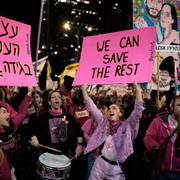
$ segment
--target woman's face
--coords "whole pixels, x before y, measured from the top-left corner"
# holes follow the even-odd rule
[[[41,105],[42,103],[42,97],[37,93],[35,97],[35,102],[37,106]]]
[[[165,81],[170,81],[171,79],[171,78],[168,71],[166,70],[161,70],[160,73],[160,80]]]
[[[52,93],[49,100],[49,105],[50,105],[52,109],[60,109],[61,105],[62,105],[62,101],[61,96],[58,92],[52,92]]]
[[[120,110],[120,107],[118,105],[114,104],[113,104],[109,106],[109,112],[108,119],[111,121],[116,122],[121,120],[122,114]]]
[[[161,11],[160,18],[161,26],[164,28],[168,27],[169,25],[173,26],[172,25],[174,21],[172,17],[171,10],[170,6],[166,5],[164,5]]]
[[[0,126],[7,127],[9,127],[9,124],[10,114],[7,110],[6,108],[2,107],[0,107]]]

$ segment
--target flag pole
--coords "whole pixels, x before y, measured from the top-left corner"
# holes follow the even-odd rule
[[[40,42],[41,30],[42,22],[43,12],[44,4],[44,0],[41,0],[40,8],[39,23],[38,29],[37,40],[36,49],[35,64],[35,75],[37,81],[37,68],[38,54],[39,46]],[[37,88],[35,88],[34,93],[35,93],[34,98],[35,100],[36,96],[37,91],[36,93]],[[35,111],[37,109],[36,105],[35,107]]]
[[[36,54],[35,63],[36,61],[35,66],[35,75],[37,79],[37,68],[38,54],[39,47],[40,41],[41,30],[42,22],[43,12],[44,4],[44,0],[41,0],[40,12],[39,21],[38,33],[37,38],[36,50]]]
[[[156,96],[157,100],[156,98],[157,103],[156,101],[158,108],[160,108],[160,81],[159,77],[160,79],[159,75],[159,71],[160,57],[160,52],[157,52],[157,98]]]

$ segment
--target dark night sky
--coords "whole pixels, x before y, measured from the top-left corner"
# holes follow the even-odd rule
[[[39,22],[39,18],[41,2],[40,0],[2,0],[0,6],[0,16],[2,16],[18,21],[26,24],[31,25],[31,43],[32,59],[34,60],[35,58],[35,54],[37,41],[37,37]]]
[[[36,57],[37,36],[38,34],[39,20],[41,4],[41,0],[1,0],[0,9],[0,15],[26,24],[31,25],[31,48],[32,60],[35,61]],[[110,8],[109,8],[112,3],[111,1],[105,0],[103,2],[102,9],[101,7],[100,12],[103,17],[101,32],[102,33],[112,32],[129,28],[130,21],[129,23],[128,17],[131,13],[131,1],[129,1],[125,3],[127,5],[120,4],[121,9],[121,13],[120,14],[116,14],[112,13]],[[54,72],[59,74],[67,62],[66,59],[69,57],[58,57],[55,59],[56,58],[51,56],[50,61],[53,71]],[[50,19],[52,24],[59,16],[62,18],[67,16],[67,9],[64,9],[64,6],[60,6],[63,8],[56,12],[54,9],[50,11],[52,16]],[[47,31],[51,31],[49,39],[51,38],[51,42],[52,41],[57,39],[56,35],[57,33],[58,27],[56,31],[55,30],[54,25],[49,27],[52,27]],[[49,2],[53,2],[53,0],[49,0]],[[67,55],[66,54],[63,50],[63,54]],[[59,61],[59,59],[64,61],[63,62]]]

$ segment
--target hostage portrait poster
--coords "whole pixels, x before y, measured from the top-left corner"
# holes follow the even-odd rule
[[[133,29],[137,29],[141,28],[154,26],[156,29],[156,54],[153,67],[153,71],[151,83],[148,84],[151,89],[158,89],[161,91],[167,91],[170,87],[171,81],[175,81],[178,86],[179,82],[177,75],[177,70],[180,66],[180,8],[180,1],[176,0],[133,0]]]

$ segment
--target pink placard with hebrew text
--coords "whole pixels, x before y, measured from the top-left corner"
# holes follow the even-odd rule
[[[37,84],[31,58],[31,51],[30,38],[31,26],[23,23],[12,20],[11,19],[0,16],[0,70],[0,85],[3,86],[37,86]]]
[[[136,29],[98,35],[86,37],[83,38],[83,42],[81,55],[78,70],[74,80],[73,85],[92,84],[110,84],[127,83],[131,83],[135,80],[140,83],[145,82],[149,82],[151,79],[153,67],[153,63],[155,55],[156,37],[156,32],[155,27],[146,27],[148,28]]]

